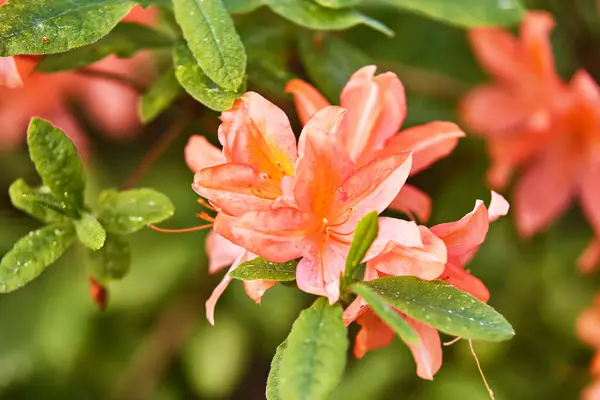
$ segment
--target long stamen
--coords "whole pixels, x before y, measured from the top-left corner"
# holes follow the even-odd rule
[[[171,229],[161,228],[154,225],[149,223],[148,227],[156,231],[163,233],[183,233],[195,231],[198,231],[211,228],[214,225],[211,223],[212,224],[208,224],[194,227],[178,229]]]
[[[475,360],[477,367],[482,378],[486,388],[488,391],[491,400],[495,400],[494,394],[487,381],[484,374],[477,356],[474,349],[473,344],[471,339],[468,340],[471,352]]]
[[[210,205],[207,201],[202,198],[198,198],[197,202],[202,206],[208,209],[213,211],[217,211],[214,207]]]
[[[450,341],[443,343],[444,346],[448,346],[452,345],[456,343],[462,339],[461,337],[456,337],[456,338]]]
[[[342,225],[348,221],[352,215],[353,209],[351,206],[344,214],[345,218],[342,222],[334,224],[330,224],[327,226],[334,227]]]
[[[197,217],[211,223],[214,223],[215,219],[206,212],[204,211],[200,213],[197,213],[196,216]]]

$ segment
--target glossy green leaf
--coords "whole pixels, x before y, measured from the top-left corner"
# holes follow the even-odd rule
[[[284,400],[280,393],[280,373],[281,365],[287,345],[287,338],[277,348],[275,354],[271,362],[270,369],[267,381],[266,394],[267,400]]]
[[[393,330],[407,343],[417,343],[419,339],[418,335],[416,333],[406,321],[389,306],[383,298],[362,282],[357,282],[349,286],[349,290],[362,297],[369,305],[374,312]]]
[[[128,241],[123,236],[108,233],[103,247],[96,251],[88,251],[88,268],[92,276],[100,282],[105,285],[109,283],[113,280],[117,280],[121,279],[129,272],[131,263],[131,249]]]
[[[56,261],[70,245],[74,237],[75,233],[72,225],[67,222],[53,224],[32,232],[18,241],[14,246],[2,259],[0,263],[0,293],[6,293],[17,289],[23,286],[41,274],[45,268]]]
[[[143,188],[123,191],[119,192],[115,190],[107,190],[101,193],[98,202],[99,214],[98,218],[107,232],[118,234],[129,234],[147,226],[148,224],[161,222],[172,216],[174,212],[174,207],[170,199],[163,194],[152,189]]]
[[[287,344],[281,364],[279,383],[281,398],[288,400],[317,400],[326,399],[338,383],[343,373],[346,362],[346,352],[348,345],[346,329],[342,320],[342,307],[338,304],[331,306],[326,298],[322,297],[314,302],[312,306],[302,312],[293,325],[290,334],[287,339]]]
[[[37,171],[46,186],[58,197],[79,210],[83,209],[85,184],[85,178],[82,163],[72,142],[63,132],[46,121],[38,118],[33,118],[30,123],[28,131],[28,141],[29,153]]]
[[[119,24],[107,35],[95,43],[82,47],[74,49],[64,53],[48,55],[38,64],[37,69],[44,72],[53,72],[74,69],[85,66],[100,60],[112,54],[114,54],[120,58],[129,58],[134,56],[138,51],[147,50],[153,50],[167,47],[172,45],[172,39],[156,30],[140,24],[123,22]]]
[[[235,91],[239,89],[244,80],[246,67],[246,56],[243,44],[235,29],[231,18],[221,0],[173,0],[175,15],[177,21],[181,28],[190,50],[199,65],[208,77],[218,85],[228,90]]]
[[[64,209],[60,210],[63,206],[66,210],[68,206],[62,201],[54,196],[47,187],[33,188],[29,187],[23,179],[18,179],[9,186],[9,194],[12,204],[18,209],[25,212],[38,219],[45,222],[55,222],[64,220],[66,218]],[[48,196],[53,199],[50,206],[48,202]],[[40,201],[42,196],[45,198],[45,202]],[[60,208],[57,211],[56,207]]]
[[[8,56],[22,54],[47,54],[64,52],[96,41],[107,34],[128,12],[136,3],[126,0],[9,0],[0,10],[0,56]]]
[[[378,222],[378,214],[376,211],[372,211],[364,216],[357,224],[351,246],[347,257],[343,279],[347,284],[352,282],[355,272],[365,256],[378,234],[379,229]]]
[[[74,223],[77,235],[82,244],[92,250],[97,250],[103,247],[106,239],[106,232],[98,220],[91,215],[85,214],[81,219],[73,221]]]
[[[357,5],[363,1],[364,0],[313,0],[318,4],[319,4],[324,7],[330,8],[337,9],[354,6],[355,5]]]
[[[230,13],[237,14],[242,14],[249,13],[255,10],[265,4],[263,0],[223,0],[223,4]]]
[[[155,119],[158,115],[171,106],[174,101],[181,95],[183,94],[183,90],[175,77],[174,70],[170,68],[168,71],[164,72],[147,92],[140,98],[139,110],[142,122],[147,123]]]
[[[518,23],[523,17],[525,13],[525,8],[520,0],[479,0],[475,1],[471,0],[384,0],[385,3],[423,15],[450,24],[468,28],[479,27],[512,25]]]
[[[391,276],[362,283],[384,299],[387,303],[410,317],[423,322],[446,333],[466,339],[493,341],[501,341],[510,339],[514,334],[514,330],[504,317],[491,307],[465,292],[457,289],[453,286],[442,281],[424,281],[414,277],[402,276],[404,277]]]
[[[296,268],[299,260],[294,260],[283,263],[276,263],[268,261],[258,256],[257,258],[241,263],[238,267],[228,274],[233,278],[243,280],[263,280],[286,281],[291,281],[295,280]]]
[[[174,54],[175,76],[183,88],[193,97],[208,107],[216,111],[223,111],[231,109],[234,101],[243,94],[245,87],[237,92],[228,91],[220,87],[207,76],[199,66],[185,42],[181,41],[174,48]]]
[[[361,51],[348,43],[339,38],[331,36],[326,36],[318,46],[313,42],[311,34],[302,34],[299,43],[301,61],[310,78],[329,100],[335,104],[339,102],[340,93],[352,74],[362,67],[373,62]]]
[[[329,8],[323,7],[310,0],[264,0],[267,5],[276,13],[294,23],[300,26],[314,30],[344,30],[362,24],[366,25],[389,36],[393,36],[394,33],[388,27],[377,21],[355,10],[351,9],[334,10]]]
[[[143,7],[147,7],[154,6],[163,7],[168,9],[172,9],[173,5],[171,0],[137,0],[137,3],[141,5]]]

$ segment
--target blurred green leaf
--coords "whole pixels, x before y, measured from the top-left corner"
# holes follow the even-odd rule
[[[500,341],[507,340],[514,336],[514,330],[504,317],[491,307],[465,292],[457,289],[453,286],[441,281],[424,281],[414,277],[404,276],[390,276],[362,283],[384,299],[389,304],[408,316],[425,323],[443,332],[466,339],[493,341]]]
[[[228,274],[233,278],[243,280],[264,280],[287,281],[291,281],[295,280],[296,268],[298,264],[299,260],[294,260],[283,263],[276,263],[268,261],[260,257],[256,258],[242,263]]]
[[[225,89],[235,91],[239,89],[244,79],[246,67],[246,56],[243,44],[235,29],[233,22],[221,0],[206,1],[202,0],[173,0],[175,15],[177,21],[181,28],[190,50],[199,65],[207,76],[218,85]]]
[[[153,50],[167,47],[172,45],[172,39],[156,30],[140,24],[124,22],[119,24],[103,38],[96,42],[83,47],[76,48],[64,53],[48,55],[44,57],[38,65],[37,69],[43,72],[54,72],[79,68],[91,64],[108,56],[114,54],[120,58],[129,58],[134,56],[138,51],[147,50]]]
[[[385,3],[418,13],[437,20],[454,25],[468,28],[494,26],[503,26],[515,24],[521,20],[525,13],[525,9],[520,0],[476,0],[478,1],[467,0],[384,0]]]
[[[386,303],[385,299],[362,282],[356,282],[349,287],[350,290],[363,298],[369,305],[374,312],[395,332],[407,343],[416,344],[420,340],[416,333],[407,322]]]
[[[103,247],[106,239],[106,232],[96,218],[89,214],[85,214],[81,219],[73,221],[74,223],[77,235],[82,244],[92,250],[97,250]]]
[[[119,192],[115,190],[107,190],[101,193],[98,202],[99,214],[98,218],[107,232],[118,234],[127,234],[132,233],[147,226],[148,224],[161,222],[172,216],[174,212],[174,207],[170,199],[163,194],[152,189],[142,188],[123,191]]]
[[[91,275],[101,283],[105,285],[109,283],[113,280],[117,280],[121,279],[129,272],[131,263],[131,251],[129,243],[125,238],[119,235],[108,233],[103,247],[96,251],[88,251],[88,267]]]
[[[231,109],[234,101],[244,93],[243,88],[237,92],[228,91],[220,87],[215,83],[202,71],[185,42],[181,41],[174,47],[174,56],[175,74],[177,79],[183,88],[193,97],[208,107],[216,111],[223,111]]]
[[[275,354],[272,360],[270,365],[270,369],[267,381],[266,394],[267,400],[281,400],[283,399],[280,393],[280,373],[281,365],[287,345],[287,338],[277,348]]]
[[[28,144],[30,156],[38,173],[47,187],[59,198],[64,200],[78,210],[83,209],[84,201],[85,179],[82,163],[72,142],[62,131],[46,121],[38,118],[33,118],[29,124],[28,133]]]
[[[336,9],[354,6],[362,2],[364,0],[314,0],[316,3],[322,5],[320,6]]]
[[[378,235],[379,228],[378,223],[378,214],[375,210],[366,215],[358,222],[349,252],[346,261],[343,279],[344,285],[351,283],[358,267],[361,263],[365,255]]]
[[[75,235],[72,224],[65,222],[63,223],[56,223],[32,232],[18,241],[14,246],[2,259],[0,263],[0,293],[6,293],[17,289],[23,286],[41,274],[45,268],[55,262],[70,245]]]
[[[346,362],[346,352],[348,345],[346,329],[342,320],[342,307],[338,304],[331,306],[326,298],[322,297],[314,302],[312,306],[302,312],[293,325],[290,334],[286,340],[287,344],[281,366],[279,377],[279,385],[281,397],[287,400],[309,399],[314,400],[326,399],[338,383],[343,373]]]
[[[177,80],[173,69],[169,69],[161,75],[149,90],[141,97],[139,105],[140,115],[142,122],[147,123],[153,120],[161,113],[169,107],[183,92],[182,88]]]
[[[65,203],[56,198],[52,195],[47,187],[33,188],[29,187],[23,179],[18,179],[9,186],[9,194],[12,204],[18,209],[25,212],[38,219],[45,222],[55,222],[65,220],[65,215],[64,211],[59,211],[39,201],[41,195],[52,196],[54,201],[52,202],[54,206],[63,207],[68,207]]]
[[[184,372],[189,382],[199,396],[203,398],[229,398],[234,389],[241,379],[248,361],[249,351],[247,337],[244,327],[237,321],[229,316],[221,319],[214,327],[210,327],[203,323],[198,331],[193,335],[185,346],[182,353]]]
[[[335,10],[320,6],[311,0],[264,0],[267,5],[276,13],[294,23],[300,26],[314,30],[344,30],[362,24],[366,25],[388,36],[393,36],[394,34],[387,26],[355,10],[351,9]]]
[[[107,34],[128,12],[136,4],[132,1],[124,0],[47,0],[25,1],[11,0],[0,8],[0,56],[8,56],[22,54],[44,54],[59,53],[94,42]]]
[[[265,4],[265,0],[222,0],[229,13],[240,13],[238,14],[250,13]]]
[[[331,36],[327,36],[319,43],[316,45],[311,34],[302,34],[299,39],[301,61],[310,78],[329,100],[335,103],[339,102],[340,93],[350,77],[355,72],[360,68],[371,63],[370,59],[358,49],[339,38]]]

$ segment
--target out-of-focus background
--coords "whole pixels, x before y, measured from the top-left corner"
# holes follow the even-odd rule
[[[223,399],[263,399],[269,364],[277,345],[283,341],[300,310],[311,302],[311,296],[280,284],[267,292],[260,307],[245,296],[241,284],[233,282],[217,306],[214,328],[204,318],[204,302],[222,275],[208,276],[204,242],[206,233],[166,234],[145,230],[133,236],[133,268],[125,280],[109,285],[109,308],[102,313],[90,299],[83,252],[76,245],[38,279],[14,293],[0,296],[0,399],[116,399],[120,400]],[[493,223],[483,246],[469,268],[488,285],[492,295],[490,304],[506,316],[518,333],[513,340],[501,343],[474,343],[480,360],[497,399],[576,399],[589,378],[588,365],[592,352],[575,337],[574,321],[580,311],[590,305],[600,283],[598,276],[581,276],[574,262],[593,234],[576,206],[545,233],[525,242],[518,239],[510,216]],[[365,27],[319,37],[319,53],[309,46],[314,38],[267,34],[270,28],[288,25],[266,9],[235,18],[243,38],[260,43],[266,51],[284,52],[291,72],[311,81],[334,100],[351,72],[367,63],[376,63],[381,71],[395,71],[407,87],[408,115],[405,127],[435,120],[457,120],[456,100],[471,87],[488,79],[472,57],[464,30],[386,8],[368,7],[365,12],[389,25],[397,34],[390,39]],[[465,341],[444,348],[444,365],[433,382],[418,380],[409,350],[398,339],[392,346],[369,353],[360,361],[351,358],[346,375],[331,399],[413,399],[476,400],[489,398]],[[120,186],[180,115],[175,107],[133,135],[135,126],[120,137],[109,136],[81,102],[71,101],[67,106],[86,138],[86,163],[90,179],[87,190],[93,195],[106,186]],[[490,200],[484,180],[487,163],[483,141],[467,136],[452,155],[412,179],[412,183],[429,193],[434,201],[432,224],[458,219],[473,208],[475,199]],[[559,72],[568,79],[577,67],[585,67],[596,79],[600,79],[600,19],[593,0],[529,0],[528,8],[550,10],[558,21],[552,36]],[[172,228],[193,226],[200,223],[194,216],[200,209],[190,185],[193,176],[184,163],[183,150],[190,134],[203,134],[216,144],[217,113],[199,110],[192,126],[176,139],[137,184],[161,190],[173,200],[177,214],[161,225]],[[6,190],[20,176],[33,185],[37,179],[25,146],[1,141],[11,115],[0,113],[0,234],[0,256],[9,250],[17,239],[39,224],[11,206]],[[291,100],[282,93],[282,85],[265,71],[249,68],[249,72],[266,76],[250,80],[249,88],[260,92],[285,109],[300,132]],[[17,101],[7,89],[0,92],[0,104],[5,108]],[[331,61],[322,64],[324,51]]]

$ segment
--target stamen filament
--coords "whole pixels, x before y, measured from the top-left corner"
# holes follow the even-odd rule
[[[452,345],[456,343],[462,339],[461,337],[457,337],[452,340],[444,343],[443,344],[444,346],[448,346]]]
[[[178,229],[171,229],[161,228],[154,225],[149,223],[148,227],[158,232],[165,233],[183,233],[195,231],[198,231],[210,228],[214,225],[211,223],[212,224],[208,224],[194,227]]]
[[[211,223],[212,223],[216,220],[214,218],[204,211],[200,213],[197,213],[196,216],[197,217]]]
[[[472,340],[468,339],[470,340],[468,340],[471,352],[475,360],[477,367],[487,390],[491,399],[491,400],[495,400],[494,393],[490,387],[486,379],[475,351],[473,345]]]
[[[216,212],[217,210],[212,206],[205,200],[202,198],[198,198],[197,202],[202,206],[208,209]]]

